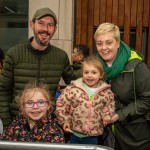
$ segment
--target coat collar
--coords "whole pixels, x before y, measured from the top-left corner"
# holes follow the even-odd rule
[[[50,51],[51,47],[51,46],[49,43],[45,50],[40,51],[40,50],[34,48],[31,44],[31,43],[33,39],[33,37],[31,37],[28,42],[27,46],[29,50],[33,53],[37,55],[42,55],[46,54]]]

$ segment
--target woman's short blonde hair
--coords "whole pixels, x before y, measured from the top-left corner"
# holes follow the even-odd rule
[[[103,23],[99,25],[94,35],[94,39],[96,40],[98,36],[99,36],[106,33],[111,32],[115,33],[114,34],[114,37],[118,43],[120,40],[120,32],[119,27],[111,23]]]

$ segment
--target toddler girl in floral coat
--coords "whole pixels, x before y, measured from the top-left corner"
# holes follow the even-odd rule
[[[87,57],[83,63],[82,66],[82,73],[83,77],[76,80],[66,87],[62,93],[58,98],[57,102],[56,103],[56,112],[59,122],[63,127],[64,131],[72,133],[70,141],[70,143],[83,144],[97,144],[98,140],[98,136],[103,134],[103,130],[106,125],[110,123],[111,123],[111,117],[115,110],[115,106],[114,95],[110,89],[110,85],[107,84],[104,80],[104,72],[103,67],[101,63],[97,58],[93,57]]]

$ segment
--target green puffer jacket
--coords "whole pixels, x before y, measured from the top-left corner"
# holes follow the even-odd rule
[[[40,51],[33,48],[30,43],[32,39],[31,37],[30,41],[24,44],[21,44],[11,48],[7,53],[4,64],[2,75],[0,78],[0,118],[2,119],[4,126],[5,126],[9,125],[12,120],[12,118],[16,116],[18,113],[18,107],[14,99],[17,94],[23,89],[26,83],[33,79],[45,79],[47,84],[49,85],[49,90],[53,93],[54,93],[56,89],[61,77],[63,78],[66,84],[70,83],[71,79],[74,79],[72,70],[71,69],[68,57],[65,51],[62,50],[54,46],[49,44],[47,48],[43,51]]]
[[[75,64],[71,65],[71,67],[73,70],[74,74],[77,79],[81,77],[82,77],[81,69],[82,63],[83,62],[79,62],[77,63],[73,63]]]
[[[116,77],[111,80],[111,84],[112,90],[117,97],[117,112],[119,116],[120,120],[116,123],[115,124],[115,134],[117,146],[116,150],[148,150],[150,147],[150,126],[148,122],[144,119],[144,115],[148,112],[150,111],[150,73],[145,63],[137,58],[136,58],[129,60],[126,66],[125,67],[123,72]]]

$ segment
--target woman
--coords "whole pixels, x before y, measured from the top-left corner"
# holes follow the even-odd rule
[[[148,150],[150,147],[150,126],[148,122],[145,118],[145,114],[150,111],[150,73],[146,65],[142,60],[141,56],[136,52],[128,47],[124,42],[120,41],[120,32],[118,27],[113,24],[109,23],[103,23],[97,29],[94,36],[96,43],[97,52],[96,56],[102,61],[106,75],[107,81],[111,83],[111,88],[115,95],[116,99],[116,103],[117,107],[116,112],[112,118],[112,123],[116,122],[115,123],[115,129],[114,129],[116,141],[116,149],[119,150],[136,150],[134,149],[143,150]]]

